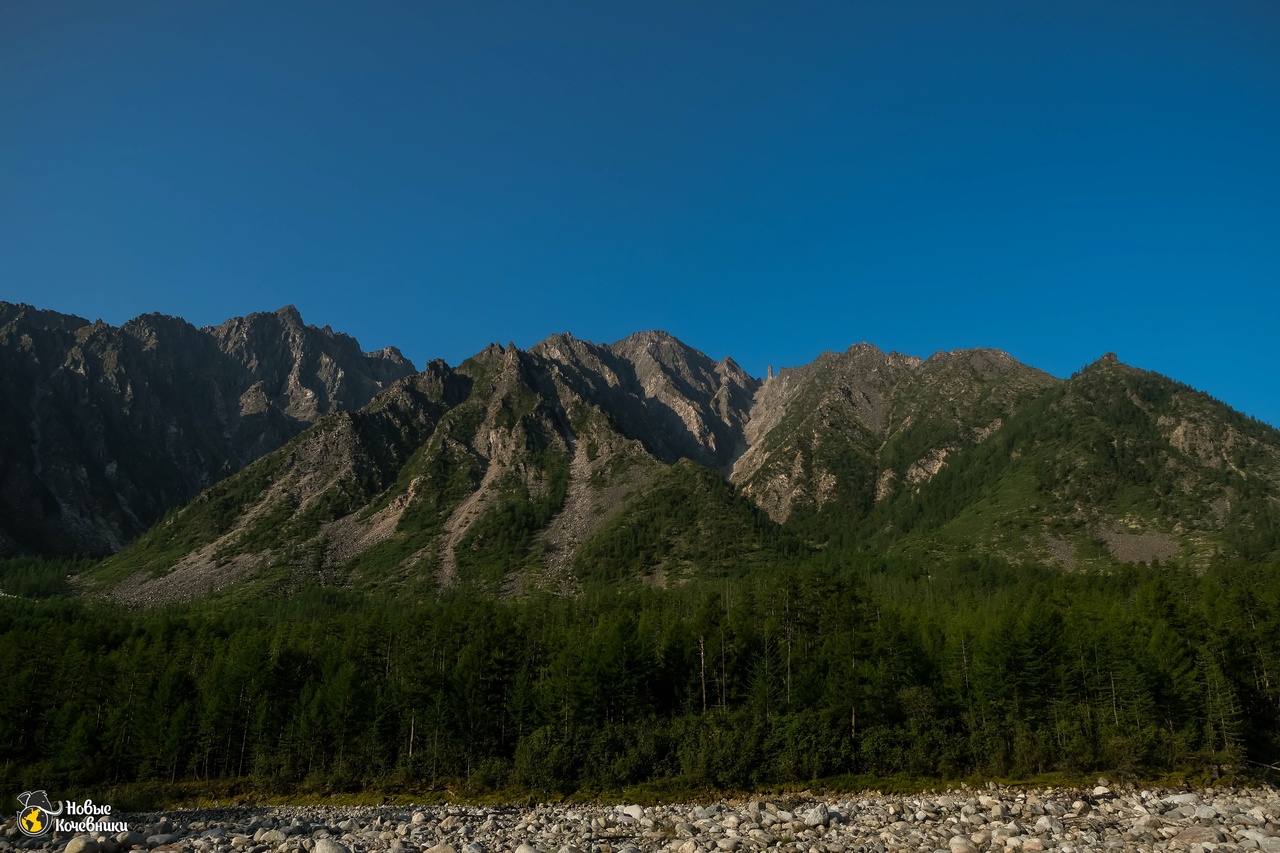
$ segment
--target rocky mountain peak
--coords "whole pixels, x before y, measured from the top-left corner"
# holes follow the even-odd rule
[[[358,409],[389,384],[416,371],[396,349],[366,356],[352,338],[303,325],[295,307],[231,320],[217,327],[199,329],[182,319],[157,313],[141,315],[118,327],[69,315],[0,302],[0,481],[8,484],[0,500],[0,555],[17,552],[104,552],[114,550],[168,510],[186,502],[204,488],[276,448],[329,411]]]
[[[715,373],[722,377],[722,381],[745,385],[756,380],[748,373],[731,357],[727,356],[715,365]]]
[[[918,364],[925,370],[960,370],[985,380],[992,379],[1016,370],[1027,369],[1024,365],[1002,350],[987,348],[969,348],[947,351],[939,351]]]
[[[1094,361],[1086,365],[1080,372],[1081,376],[1090,374],[1113,377],[1130,376],[1147,372],[1130,365],[1119,359],[1115,352],[1107,352]]]
[[[283,323],[291,326],[302,327],[305,325],[300,312],[294,304],[288,304],[276,310],[273,314],[277,318]]]
[[[647,331],[634,334],[608,346],[608,350],[621,360],[636,383],[650,413],[672,436],[679,454],[715,468],[727,469],[745,448],[743,434],[753,393],[761,383],[727,360],[718,362],[663,331]]]
[[[681,341],[666,331],[653,329],[635,332],[611,345],[615,347],[621,346],[630,348],[642,346],[665,346],[674,345],[682,347],[686,346]]]
[[[0,329],[19,326],[44,330],[56,329],[64,331],[71,331],[90,324],[89,320],[76,315],[63,314],[58,312],[40,309],[25,303],[11,303],[0,301]]]

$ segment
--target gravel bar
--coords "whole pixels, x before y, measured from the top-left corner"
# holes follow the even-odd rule
[[[112,821],[127,821],[128,831],[113,833],[50,833],[35,839],[21,834],[15,816],[5,822],[0,850],[44,850],[66,853],[465,853],[885,853],[912,851],[923,853],[1015,853],[1103,851],[1280,852],[1280,792],[1273,788],[1181,790],[1113,788],[1101,784],[1091,789],[1060,788],[963,790],[908,796],[870,794],[824,798],[798,794],[680,805],[539,805],[531,807],[462,806],[352,807],[318,806],[212,808],[109,816]]]

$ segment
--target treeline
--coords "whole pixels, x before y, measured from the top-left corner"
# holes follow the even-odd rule
[[[851,773],[1002,776],[1054,770],[1146,773],[1280,759],[1280,565],[1221,565],[1199,575],[1174,569],[1130,567],[1103,574],[1068,574],[963,558],[922,567],[830,557],[746,576],[661,589],[601,587],[574,601],[544,596],[505,601],[464,591],[424,601],[371,600],[336,589],[306,589],[288,600],[210,610],[209,605],[130,613],[65,599],[0,599],[0,783],[14,790],[143,781],[245,779],[271,791],[412,787],[463,781],[475,788],[600,789],[664,778],[686,786],[742,787]]]

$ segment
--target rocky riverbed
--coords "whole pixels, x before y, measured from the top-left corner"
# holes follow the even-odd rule
[[[459,806],[405,807],[296,807],[177,810],[156,814],[111,815],[111,821],[128,821],[129,831],[110,834],[53,834],[31,840],[21,834],[13,817],[5,824],[0,850],[49,850],[58,853],[338,853],[716,853],[884,853],[912,851],[927,853],[1134,851],[1253,851],[1280,853],[1280,792],[1275,789],[1176,791],[1153,789],[1117,790],[1101,785],[1091,789],[989,789],[906,796],[857,795],[822,799],[793,795],[681,805],[540,805],[532,808]]]

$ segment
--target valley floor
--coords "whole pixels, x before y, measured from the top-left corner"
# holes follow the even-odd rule
[[[131,849],[161,853],[358,853],[365,851],[421,853],[753,853],[768,850],[790,853],[886,853],[912,851],[948,853],[1063,851],[1254,851],[1280,853],[1280,793],[1275,788],[1205,789],[1196,792],[1098,787],[1087,790],[1063,788],[963,790],[911,796],[872,794],[823,800],[800,794],[684,805],[541,805],[526,808],[473,806],[377,807],[300,806],[265,808],[181,809],[158,813],[110,816],[110,820],[128,820],[129,832],[111,836],[55,834],[31,841],[21,836],[12,817],[6,824],[0,850],[35,849],[74,853],[119,853]]]

